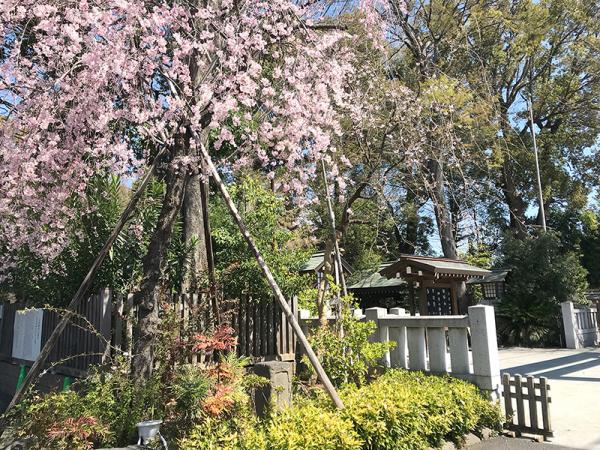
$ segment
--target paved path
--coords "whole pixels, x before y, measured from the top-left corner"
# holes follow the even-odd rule
[[[500,361],[501,371],[513,374],[544,376],[548,378],[551,389],[551,421],[556,436],[551,443],[570,448],[592,450],[600,450],[600,348],[590,348],[578,350],[560,349],[541,349],[509,348],[500,350]],[[528,447],[504,447],[499,440],[499,447],[480,447],[485,448],[530,448]],[[532,444],[532,449],[543,449],[543,446]]]
[[[530,440],[519,438],[498,437],[494,439],[483,441],[477,444],[468,447],[468,450],[572,450],[572,447],[559,446],[555,444],[539,443]]]

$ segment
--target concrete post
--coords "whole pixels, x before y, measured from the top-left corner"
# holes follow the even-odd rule
[[[448,332],[451,364],[451,370],[453,374],[462,375],[467,375],[471,373],[470,367],[469,356],[468,334],[466,328],[450,328]]]
[[[409,370],[419,370],[423,371],[427,370],[426,363],[426,347],[425,328],[421,327],[409,327],[407,330],[407,335],[409,358]]]
[[[384,318],[387,314],[387,308],[375,307],[373,308],[369,308],[365,310],[365,319],[369,321],[375,321],[377,327],[374,333],[369,337],[370,342],[389,342],[389,327],[381,325],[379,321],[380,318]],[[391,365],[390,352],[388,351],[383,355],[381,363],[386,367],[390,367]]]
[[[577,334],[577,326],[576,319],[575,310],[574,306],[572,302],[562,302],[561,307],[562,318],[565,336],[566,347],[570,349],[576,349],[580,348],[579,340]]]
[[[375,307],[373,308],[369,308],[365,310],[365,319],[368,321],[375,321],[377,328],[374,334],[370,338],[370,342],[386,342],[381,338],[385,338],[388,332],[384,333],[381,332],[381,328],[379,324],[379,319],[385,317],[387,314],[387,308]]]
[[[269,361],[255,364],[251,370],[255,374],[268,379],[269,383],[254,390],[254,404],[256,412],[259,417],[265,417],[270,407],[283,408],[290,405],[292,401],[292,384],[294,369],[294,363],[281,361]]]
[[[473,370],[474,382],[481,388],[485,390],[491,391],[491,398],[497,398],[500,386],[500,373],[494,310],[492,306],[477,305],[468,308],[468,312],[471,331],[471,342],[473,362]]]
[[[447,373],[447,362],[446,357],[447,353],[446,338],[446,333],[444,328],[427,328],[427,334],[429,349],[429,368],[432,373]]]
[[[392,367],[398,367],[406,369],[408,368],[407,363],[407,353],[406,330],[406,326],[400,326],[398,327],[393,327],[389,329],[389,334],[390,340],[396,342],[396,347],[391,350],[390,361]],[[390,309],[389,315],[396,316],[409,316],[405,309],[396,307]]]

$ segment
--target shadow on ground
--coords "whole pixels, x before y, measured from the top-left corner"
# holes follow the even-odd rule
[[[558,357],[538,362],[504,368],[502,370],[503,373],[507,372],[511,374],[532,375],[539,377],[543,376],[549,379],[569,381],[594,382],[600,382],[600,371],[598,377],[590,377],[573,375],[574,373],[589,369],[600,368],[600,353],[589,351],[567,356]]]

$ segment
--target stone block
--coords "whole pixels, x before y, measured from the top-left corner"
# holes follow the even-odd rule
[[[290,405],[292,400],[292,384],[294,369],[294,363],[281,361],[268,361],[255,364],[251,370],[254,374],[269,379],[269,384],[256,389],[254,393],[254,401],[256,412],[259,417],[263,417],[270,407],[282,408]]]

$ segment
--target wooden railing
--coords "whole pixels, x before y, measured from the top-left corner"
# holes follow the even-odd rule
[[[497,398],[500,391],[500,377],[498,353],[493,306],[469,306],[468,315],[452,316],[410,316],[402,308],[392,308],[389,312],[384,308],[371,308],[366,310],[364,316],[360,311],[354,313],[363,320],[375,321],[377,328],[371,339],[380,342],[394,341],[397,345],[383,357],[383,364],[387,367],[395,367],[450,375],[473,382],[483,389],[490,392],[491,397]],[[300,322],[308,333],[317,319],[309,317],[308,311],[300,310]]]
[[[550,386],[544,376],[537,379],[532,376],[523,377],[517,374],[513,377],[505,372],[502,377],[503,394],[506,420],[504,428],[514,432],[518,435],[524,433],[542,436],[546,439],[553,436],[550,415]]]

